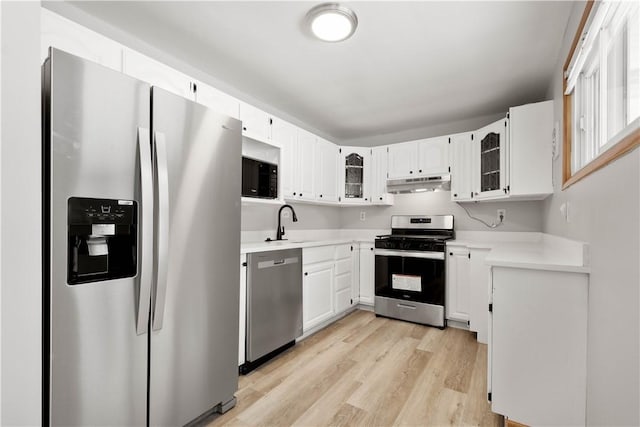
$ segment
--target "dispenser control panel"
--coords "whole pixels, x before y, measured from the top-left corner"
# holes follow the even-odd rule
[[[102,199],[78,197],[73,197],[68,199],[68,284],[73,285],[135,276],[137,268],[137,202],[130,200]]]

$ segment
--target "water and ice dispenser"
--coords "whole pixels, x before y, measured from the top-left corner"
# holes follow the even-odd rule
[[[68,283],[72,285],[135,276],[137,261],[137,205],[136,201],[124,200],[98,199],[73,197],[68,200]]]

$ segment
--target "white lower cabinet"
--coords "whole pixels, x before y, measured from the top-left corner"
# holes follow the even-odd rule
[[[242,254],[240,261],[240,286],[239,309],[239,337],[238,366],[244,364],[245,360],[245,351],[246,329],[246,287],[247,273],[246,254]]]
[[[333,261],[329,261],[321,263],[308,265],[303,266],[303,330],[306,331],[332,317],[333,313],[334,265]]]
[[[488,388],[493,412],[506,416],[515,421],[529,425],[557,425],[570,426],[585,425],[586,391],[588,275],[584,273],[527,269],[494,266],[491,271],[492,283],[492,305],[488,368]]]
[[[359,264],[359,270],[360,276],[359,285],[360,292],[359,303],[373,306],[374,302],[375,261],[374,250],[374,243],[360,243]]]
[[[464,322],[469,322],[470,292],[470,267],[469,250],[465,247],[447,247],[446,284],[446,293],[445,298],[446,304],[446,319],[455,321]]]
[[[354,248],[353,244],[340,245],[335,247],[335,315],[340,314],[354,305],[352,294],[352,289],[354,280],[353,267],[353,258]]]
[[[469,316],[469,329],[477,333],[477,341],[484,344],[488,344],[488,309],[490,286],[490,267],[485,263],[485,259],[491,249],[486,248],[476,249],[469,249],[469,273],[470,279],[469,283],[470,287]]]

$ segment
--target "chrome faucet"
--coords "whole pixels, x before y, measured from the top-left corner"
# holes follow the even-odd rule
[[[281,226],[281,215],[282,211],[284,208],[288,208],[291,210],[292,214],[292,218],[293,222],[297,222],[298,220],[295,211],[291,205],[287,204],[286,204],[282,206],[281,207],[278,212],[278,220],[277,231],[276,240],[284,240],[283,237],[285,233],[285,231],[284,226]]]

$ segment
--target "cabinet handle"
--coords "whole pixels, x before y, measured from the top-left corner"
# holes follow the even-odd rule
[[[245,127],[243,127],[243,131],[246,131],[248,129]]]
[[[453,256],[453,253],[451,252],[448,254],[451,256]]]
[[[422,170],[420,168],[419,173],[422,173]]]
[[[368,201],[368,198],[365,198],[365,201]],[[505,190],[505,192],[506,192],[506,191]]]
[[[305,272],[304,275],[307,276],[308,276],[308,272]]]
[[[297,193],[295,192],[293,193],[294,197]]]
[[[456,194],[454,194],[454,197],[456,198],[459,196]]]
[[[302,195],[304,194],[300,193],[300,197],[304,196]]]
[[[320,194],[320,198],[324,197],[322,196],[324,195]]]
[[[375,248],[370,248],[371,251],[375,250],[373,249]]]
[[[382,202],[383,198],[382,197],[379,198]]]
[[[411,174],[413,174],[413,171],[408,172]]]

